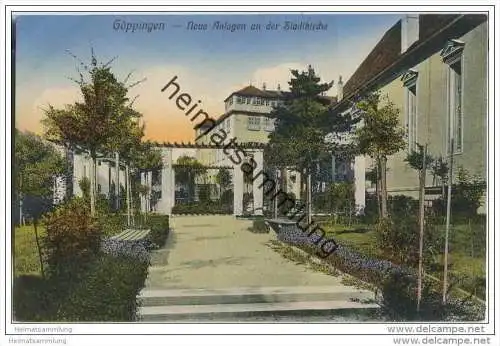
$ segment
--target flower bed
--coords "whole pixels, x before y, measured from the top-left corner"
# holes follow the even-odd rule
[[[324,260],[337,269],[375,286],[381,290],[383,298],[380,302],[389,318],[397,321],[406,320],[442,320],[453,321],[462,320],[475,321],[484,319],[485,306],[471,299],[461,299],[451,295],[446,306],[441,305],[440,283],[428,279],[424,279],[421,307],[421,311],[416,311],[417,273],[415,269],[398,265],[386,260],[371,258],[339,243],[339,248]],[[316,237],[308,237],[299,229],[292,228],[288,231],[278,233],[278,240],[302,249],[311,254],[317,254]]]

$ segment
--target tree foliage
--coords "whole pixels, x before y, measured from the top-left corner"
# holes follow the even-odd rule
[[[128,77],[123,81],[119,81],[111,70],[110,62],[105,64],[99,63],[92,51],[90,64],[80,63],[84,71],[78,70],[79,78],[74,80],[78,86],[81,94],[81,99],[73,104],[69,104],[60,109],[56,109],[50,104],[45,111],[45,117],[42,121],[45,129],[45,137],[50,141],[61,144],[79,153],[83,152],[89,155],[92,160],[91,179],[91,213],[94,214],[96,194],[96,160],[99,155],[106,155],[117,151],[126,157],[134,152],[144,133],[144,127],[139,125],[139,119],[141,114],[132,108],[132,102],[127,95],[131,85],[126,85]]]
[[[403,160],[408,163],[409,166],[418,171],[424,170],[423,169],[424,157],[423,159],[424,146],[422,145],[417,143],[416,145],[418,149],[418,151],[414,150],[407,154],[406,158]],[[434,159],[431,154],[427,154],[425,157],[426,168],[430,168],[434,161]]]
[[[220,186],[223,192],[230,188],[232,181],[231,174],[228,169],[224,168],[220,169],[216,177],[217,182]]]
[[[292,77],[289,82],[290,88],[290,94],[284,101],[284,103],[272,111],[271,116],[276,118],[275,131],[270,134],[269,145],[265,153],[267,163],[278,167],[294,168],[299,171],[311,168],[328,150],[328,145],[325,141],[325,137],[328,133],[326,122],[329,112],[328,103],[322,95],[331,88],[333,82],[327,83],[321,83],[313,68],[309,66],[307,71],[300,72],[296,70],[291,71]]]
[[[363,125],[356,130],[356,138],[358,147],[362,153],[368,155],[373,158],[386,158],[397,153],[405,147],[405,131],[399,124],[399,118],[400,112],[387,96],[381,97],[380,93],[371,93],[356,105],[362,112]]]
[[[178,165],[175,169],[175,180],[180,184],[187,186],[188,194],[188,200],[191,201],[194,196],[194,189],[195,183],[197,178],[206,175],[207,170],[196,158],[184,155],[177,158],[177,165]]]
[[[381,97],[380,93],[376,92],[369,94],[362,100],[357,103],[356,107],[361,111],[363,124],[355,130],[355,139],[359,152],[369,156],[375,160],[379,174],[378,175],[380,182],[380,205],[381,215],[383,218],[388,216],[387,209],[387,192],[386,175],[387,169],[386,165],[388,157],[395,154],[404,148],[405,144],[405,131],[399,124],[399,109],[391,102],[387,96]]]
[[[15,130],[15,137],[14,171],[15,183],[15,189],[20,199],[35,198],[37,203],[26,203],[25,206],[29,214],[34,218],[38,218],[45,211],[52,206],[53,190],[55,177],[64,173],[66,166],[64,159],[57,151],[54,146],[44,141],[38,136],[32,133],[26,132],[25,133]]]

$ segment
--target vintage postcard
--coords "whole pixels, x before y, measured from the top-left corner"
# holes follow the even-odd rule
[[[11,280],[9,316],[12,344],[31,334],[52,334],[50,343],[61,343],[89,322],[117,333],[195,333],[187,324],[198,323],[202,334],[231,322],[244,333],[259,333],[258,325],[281,324],[281,333],[320,333],[319,325],[330,334],[397,334],[392,343],[487,344],[491,342],[494,281],[492,205],[492,151],[493,39],[491,5],[468,9],[393,7],[387,10],[282,7],[277,9],[232,7],[228,10],[183,8],[102,11],[98,8],[39,12],[11,9],[10,35],[11,119],[7,122],[11,148],[9,225],[7,281]],[[402,334],[418,334],[414,340]]]

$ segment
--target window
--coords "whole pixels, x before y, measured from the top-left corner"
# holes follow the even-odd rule
[[[250,116],[249,115],[247,122],[247,129],[250,130],[260,130],[260,117]]]
[[[443,62],[449,65],[448,71],[447,86],[448,111],[446,144],[448,154],[450,153],[452,140],[453,142],[453,153],[461,153],[463,150],[463,74],[462,57],[465,43],[461,41],[453,39],[448,41],[441,53],[441,55]]]
[[[463,95],[462,80],[462,65],[461,60],[459,60],[451,65],[450,64],[449,75],[449,83],[450,81],[449,90],[449,121],[448,136],[450,140],[453,139],[454,143],[454,152],[458,153],[462,152],[463,142],[463,122],[462,99]]]
[[[264,120],[264,129],[269,132],[275,131],[274,130],[274,123],[273,119],[269,118],[270,117],[265,117]]]
[[[237,98],[236,103],[239,104],[243,104],[244,102],[244,98],[240,96],[237,96]]]
[[[270,105],[270,101],[267,99],[265,99],[264,102],[265,105],[268,106]]]
[[[417,128],[418,121],[417,104],[417,82],[418,72],[412,69],[403,74],[402,78],[403,84],[406,89],[406,103],[405,107],[406,119],[406,124],[408,147],[408,151],[412,151],[416,150],[416,145],[418,141]]]
[[[250,104],[251,103],[251,99],[252,98],[248,97],[246,99],[246,104]]]
[[[408,95],[408,108],[407,117],[408,135],[408,139],[409,151],[416,150],[417,136],[417,90],[416,85],[409,87],[407,91]]]

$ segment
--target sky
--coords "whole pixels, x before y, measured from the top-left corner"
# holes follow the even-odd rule
[[[135,108],[143,114],[147,139],[170,142],[179,141],[189,142],[194,139],[193,125],[161,89],[175,76],[182,92],[190,94],[211,117],[218,118],[224,111],[223,100],[233,92],[251,84],[260,88],[264,82],[268,89],[275,89],[279,83],[283,90],[287,90],[291,69],[305,70],[310,63],[324,82],[334,81],[335,85],[327,94],[336,95],[336,84],[341,74],[344,84],[386,31],[401,18],[403,14],[317,14],[307,13],[205,14],[169,14],[162,15],[81,15],[23,15],[16,18],[16,47],[15,51],[16,73],[15,103],[16,107],[15,124],[18,129],[41,133],[43,129],[40,121],[43,117],[43,110],[50,104],[58,108],[81,99],[78,87],[72,79],[78,76],[78,61],[72,55],[85,62],[89,62],[92,48],[99,61],[106,62],[116,57],[111,66],[120,81],[132,72],[129,83],[146,79],[128,91],[131,98],[138,96],[134,104]],[[322,25],[322,30],[285,30],[286,21],[293,23],[307,22]],[[238,29],[233,31],[222,29],[225,23]]]

